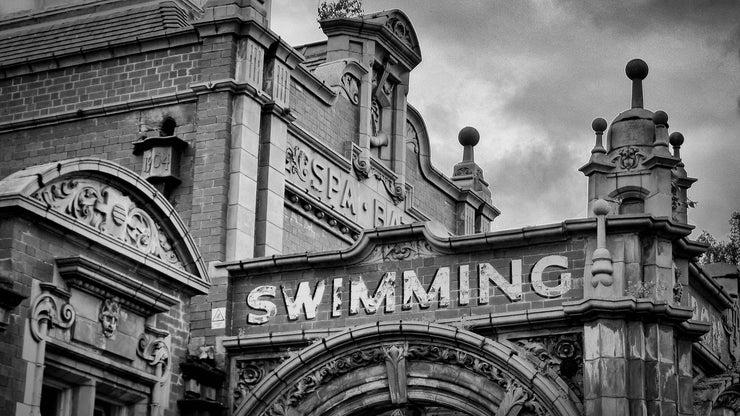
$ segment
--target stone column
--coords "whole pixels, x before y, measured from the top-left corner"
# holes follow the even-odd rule
[[[270,57],[267,62],[265,72],[264,89],[272,98],[271,102],[263,106],[262,112],[258,159],[257,203],[256,207],[255,236],[255,257],[272,255],[282,253],[283,245],[283,236],[285,173],[284,169],[287,144],[287,124],[291,118],[288,110],[290,95],[290,70],[287,65],[275,57]]]
[[[257,97],[262,89],[264,49],[252,39],[241,39],[237,47],[236,80],[239,84],[247,84],[247,92],[233,96],[231,135],[228,205],[226,231],[226,261],[253,257],[255,250],[255,229],[257,190],[258,153],[260,137],[261,105]],[[251,95],[248,91],[255,91]]]

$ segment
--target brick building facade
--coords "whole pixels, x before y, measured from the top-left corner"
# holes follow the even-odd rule
[[[643,109],[642,81],[647,75],[647,64],[635,59],[626,68],[633,87],[632,107],[610,123],[595,119],[596,145],[582,170],[588,180],[590,217],[550,225],[492,232],[489,227],[499,213],[473,152],[480,136],[472,127],[460,130],[461,159],[449,178],[431,165],[429,140],[422,115],[406,102],[410,74],[421,61],[421,46],[408,16],[398,10],[320,21],[327,40],[294,48],[269,29],[271,0],[209,0],[199,7],[188,0],[156,1],[113,0],[76,2],[0,15],[0,278],[0,415],[571,415],[575,414],[728,415],[738,412],[737,268],[701,268],[696,261],[705,247],[688,239],[687,192],[695,179],[688,177],[679,152],[684,137],[668,131],[667,114]]]

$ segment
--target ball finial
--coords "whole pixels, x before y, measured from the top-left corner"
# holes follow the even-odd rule
[[[478,131],[473,127],[467,126],[460,130],[458,136],[458,140],[461,145],[466,146],[473,146],[477,145],[480,139],[480,135]]]
[[[610,210],[610,207],[608,202],[602,199],[597,199],[593,204],[592,209],[595,215],[599,216],[608,214]]]
[[[600,118],[595,118],[592,122],[592,129],[597,133],[602,133],[606,130],[607,126],[607,121],[603,118],[598,117]]]
[[[625,70],[627,76],[630,80],[634,80],[638,79],[641,80],[645,79],[648,74],[648,66],[643,60],[639,59],[633,59],[627,63]]]
[[[661,125],[666,126],[668,121],[668,116],[666,112],[659,110],[654,113],[654,114],[652,118],[655,125]]]
[[[680,147],[684,142],[684,136],[679,132],[674,132],[670,134],[669,139],[669,143],[674,147]]]

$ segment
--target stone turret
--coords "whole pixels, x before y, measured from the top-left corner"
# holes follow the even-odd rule
[[[664,111],[651,112],[643,107],[643,81],[648,75],[648,65],[640,59],[633,59],[626,66],[626,75],[632,82],[631,108],[619,114],[612,122],[608,129],[605,146],[603,142],[603,134],[607,129],[607,122],[600,117],[593,121],[592,127],[596,134],[596,141],[589,162],[580,169],[589,179],[588,197],[589,205],[588,212],[592,212],[593,205],[599,198],[608,201],[613,214],[650,214],[657,217],[668,217],[682,223],[687,223],[686,208],[692,202],[687,199],[687,190],[696,180],[687,176],[678,150],[683,142],[683,136],[679,133],[671,134],[670,144],[674,146],[674,154],[669,151],[668,116]]]

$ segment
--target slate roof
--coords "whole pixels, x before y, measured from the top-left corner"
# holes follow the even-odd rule
[[[183,10],[171,2],[157,4],[150,4],[140,7],[121,9],[102,15],[79,16],[74,19],[35,24],[32,28],[3,33],[0,31],[0,66],[6,66],[75,53],[81,50],[134,41],[138,38],[155,36],[169,30],[189,27],[187,11]]]

